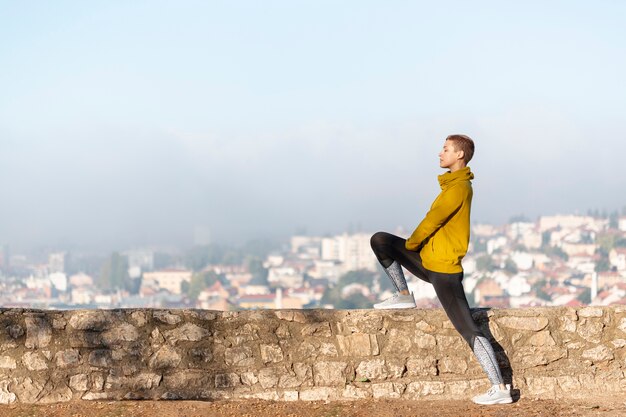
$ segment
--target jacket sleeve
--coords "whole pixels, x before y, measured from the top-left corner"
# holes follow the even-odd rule
[[[413,251],[417,251],[427,238],[434,234],[439,228],[443,226],[446,222],[461,206],[464,200],[464,187],[452,187],[444,191],[434,203],[422,221],[407,240],[405,244],[405,249]]]

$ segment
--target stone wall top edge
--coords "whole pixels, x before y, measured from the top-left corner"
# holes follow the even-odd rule
[[[58,314],[68,314],[89,312],[130,313],[141,311],[146,312],[151,311],[158,312],[167,311],[177,313],[192,313],[196,312],[213,313],[219,316],[248,315],[260,315],[285,312],[292,312],[307,315],[323,315],[327,316],[338,315],[358,315],[367,314],[391,316],[396,315],[421,315],[429,313],[444,313],[442,308],[395,310],[351,309],[267,309],[245,310],[226,311],[189,308],[111,308],[89,309],[47,309],[25,308],[8,308],[0,306],[0,314],[9,313]],[[617,305],[605,306],[583,306],[579,307],[559,306],[549,306],[518,308],[497,308],[483,307],[471,308],[472,313],[491,313],[501,315],[514,314],[527,314],[531,312],[544,312],[577,311],[592,309],[599,309],[603,311],[615,311],[619,313],[626,312],[626,305]]]

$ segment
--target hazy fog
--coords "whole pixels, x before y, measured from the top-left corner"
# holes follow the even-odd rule
[[[626,26],[626,5],[616,2],[554,2],[550,7],[540,2],[505,7],[498,2],[480,2],[469,9],[462,1],[442,4],[395,2],[181,2],[54,2],[47,5],[0,1],[0,220],[0,242],[20,246],[55,245],[95,245],[109,248],[147,244],[191,244],[195,227],[209,228],[213,241],[235,242],[255,237],[280,237],[305,229],[309,234],[342,232],[351,225],[368,231],[415,228],[439,190],[436,177],[440,172],[437,155],[447,133],[466,133],[476,140],[473,221],[502,223],[512,216],[583,212],[590,208],[614,210],[626,205],[626,176],[622,171],[626,149]]]

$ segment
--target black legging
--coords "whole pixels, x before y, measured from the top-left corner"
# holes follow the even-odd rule
[[[470,310],[462,284],[463,272],[450,274],[430,271],[423,267],[419,253],[405,249],[405,239],[385,232],[376,232],[371,239],[371,246],[377,258],[383,267],[388,268],[395,260],[417,277],[433,285],[437,296],[449,319],[472,349],[474,345],[475,336],[484,336],[472,318]]]

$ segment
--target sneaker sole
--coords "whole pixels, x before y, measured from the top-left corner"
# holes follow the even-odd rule
[[[497,400],[480,402],[474,401],[474,403],[481,405],[489,405],[504,404],[508,404],[513,402],[512,398],[502,398],[504,399],[499,399]]]

